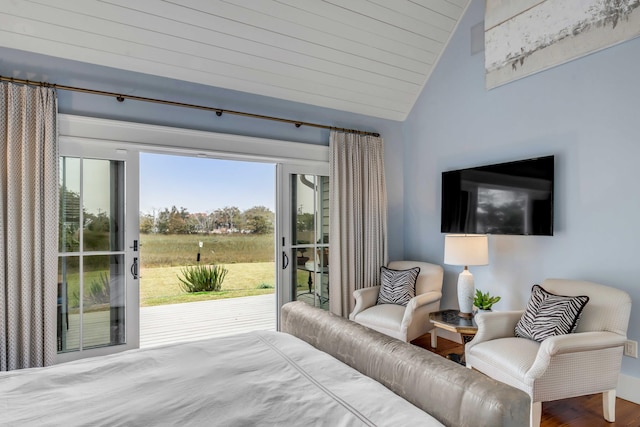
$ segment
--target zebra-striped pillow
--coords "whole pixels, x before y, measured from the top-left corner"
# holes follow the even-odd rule
[[[405,270],[395,270],[389,269],[383,266],[381,269],[381,287],[378,296],[377,304],[396,304],[406,306],[411,299],[415,296],[415,284],[421,268],[417,267]]]
[[[545,290],[540,286],[536,284],[532,288],[531,296],[526,309],[515,328],[515,336],[518,337],[528,338],[540,342],[552,336],[566,334],[573,332],[577,326],[581,312],[589,300],[589,296],[563,296],[554,294]]]

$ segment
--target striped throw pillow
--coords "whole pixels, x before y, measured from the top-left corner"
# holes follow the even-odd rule
[[[377,304],[394,304],[406,306],[411,299],[415,296],[415,284],[421,268],[417,267],[405,270],[395,270],[389,269],[383,266],[380,271],[381,275],[381,287],[378,296]]]
[[[550,293],[537,284],[532,287],[531,295],[526,309],[515,328],[515,336],[531,339],[540,342],[552,336],[567,334],[575,331],[578,323],[581,312],[589,300],[589,296],[563,296]]]

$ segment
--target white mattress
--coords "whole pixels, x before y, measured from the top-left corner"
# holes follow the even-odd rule
[[[291,426],[351,426],[366,425],[389,426],[440,426],[439,422],[373,380],[289,334],[263,331],[190,343],[127,352],[111,356],[83,360],[50,367],[0,373],[0,425],[23,426],[118,426],[185,425],[202,426],[261,426],[268,425]]]

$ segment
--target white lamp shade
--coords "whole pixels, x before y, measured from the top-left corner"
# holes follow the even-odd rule
[[[467,234],[465,235],[446,235],[444,249],[444,263],[451,265],[460,265],[464,266],[477,265],[488,265],[488,239],[487,235],[475,235]]]

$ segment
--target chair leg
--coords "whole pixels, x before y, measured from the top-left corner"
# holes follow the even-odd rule
[[[603,414],[606,421],[611,422],[615,422],[615,410],[616,394],[616,390],[614,389],[603,392],[602,396],[603,398]]]
[[[530,419],[530,427],[539,427],[541,422],[542,402],[532,402],[531,406]]]

